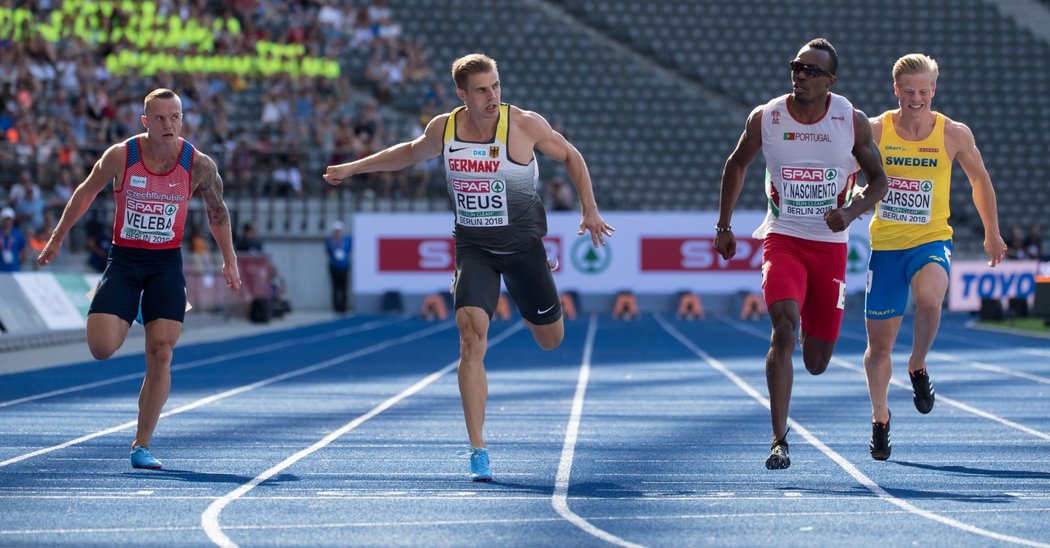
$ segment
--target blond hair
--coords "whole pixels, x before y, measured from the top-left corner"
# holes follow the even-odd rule
[[[481,53],[472,53],[455,60],[452,64],[451,70],[453,79],[458,89],[466,90],[467,88],[469,77],[475,74],[483,74],[497,70],[497,64],[495,60]]]
[[[895,82],[899,81],[899,77],[903,75],[920,74],[928,73],[932,75],[933,81],[935,84],[939,73],[938,63],[932,58],[922,53],[913,53],[904,56],[898,59],[893,66],[892,75]]]
[[[143,113],[147,110],[149,103],[156,99],[178,99],[178,95],[172,90],[165,88],[158,88],[148,94],[144,100],[144,108]]]

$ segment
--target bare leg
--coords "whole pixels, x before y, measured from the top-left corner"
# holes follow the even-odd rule
[[[116,315],[103,313],[93,313],[88,315],[86,331],[86,336],[89,349],[94,358],[100,360],[109,359],[123,344],[130,328],[130,324]]]
[[[819,375],[826,371],[832,357],[837,341],[828,341],[808,335],[803,328],[800,332],[800,337],[805,367],[812,375]]]
[[[771,418],[774,442],[781,439],[787,434],[787,417],[793,381],[792,355],[795,348],[796,332],[800,322],[800,313],[796,300],[785,299],[776,302],[768,307],[772,329],[770,349],[767,355],[766,366],[767,385],[770,397]]]
[[[913,347],[908,366],[909,371],[918,371],[926,368],[926,358],[931,348],[939,328],[942,304],[946,293],[949,281],[948,274],[939,264],[929,263],[919,270],[913,277],[911,281],[911,289],[915,305]]]
[[[461,355],[458,371],[458,381],[468,436],[472,447],[482,448],[486,447],[483,435],[483,429],[487,396],[487,379],[484,367],[484,359],[487,348],[487,332],[490,324],[489,317],[482,308],[466,306],[456,310],[456,319],[460,334]]]
[[[148,447],[159,420],[159,416],[170,392],[170,368],[175,344],[181,334],[182,322],[165,319],[157,319],[146,324],[146,374],[139,394],[139,412],[136,436],[132,445]]]
[[[523,320],[525,324],[530,330],[535,340],[543,350],[552,350],[559,347],[564,337],[564,318],[559,318],[556,322],[544,325],[537,325],[527,321]]]
[[[884,423],[889,420],[889,413],[887,397],[889,383],[892,375],[892,362],[891,353],[902,322],[902,316],[883,320],[866,319],[867,347],[864,357],[864,364],[869,394],[871,401],[873,422]]]

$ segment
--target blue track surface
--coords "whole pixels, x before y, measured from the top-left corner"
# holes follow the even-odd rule
[[[764,368],[769,323],[715,319],[693,322],[648,315],[630,323],[596,316],[567,323],[565,343],[552,353],[539,350],[520,322],[494,322],[490,335],[487,435],[496,482],[476,485],[467,480],[466,438],[456,380],[458,340],[454,324],[388,317],[360,317],[253,337],[178,347],[173,367],[173,390],[151,448],[166,466],[162,471],[132,470],[127,459],[144,365],[141,355],[0,376],[0,545],[116,545],[142,541],[162,545],[322,546],[327,545],[777,545],[1050,545],[1050,341],[967,329],[962,316],[946,316],[929,363],[938,401],[930,416],[915,412],[904,367],[911,342],[907,318],[894,357],[892,459],[878,463],[869,456],[870,410],[863,372],[864,329],[860,320],[847,318],[832,366],[819,378],[808,375],[797,357],[791,411],[792,468],[778,472],[764,469],[770,435]]]

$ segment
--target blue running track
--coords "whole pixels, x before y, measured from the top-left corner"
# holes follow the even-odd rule
[[[490,334],[487,436],[495,482],[486,485],[469,482],[466,438],[457,386],[458,338],[454,323],[385,316],[361,316],[262,335],[177,347],[173,370],[173,389],[150,450],[165,463],[163,471],[133,470],[128,460],[144,366],[141,354],[0,376],[0,546],[44,545],[289,546],[638,546],[879,545],[969,546],[1050,544],[1050,340],[967,329],[965,316],[946,315],[928,366],[938,397],[932,414],[920,415],[913,407],[905,366],[911,343],[907,318],[894,355],[892,458],[878,463],[869,456],[870,410],[863,371],[864,331],[861,320],[847,318],[832,366],[819,378],[808,375],[796,356],[789,470],[765,470],[770,432],[764,369],[769,323],[716,319],[688,322],[657,314],[620,322],[603,315],[567,322],[565,343],[552,353],[539,350],[520,322],[494,322]]]

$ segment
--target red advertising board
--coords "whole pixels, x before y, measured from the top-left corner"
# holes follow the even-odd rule
[[[712,246],[713,239],[708,237],[650,237],[642,236],[641,241],[641,272],[690,272],[713,271],[721,272],[758,270],[760,266],[762,241],[751,238],[737,238],[737,255],[729,261],[723,261]]]

